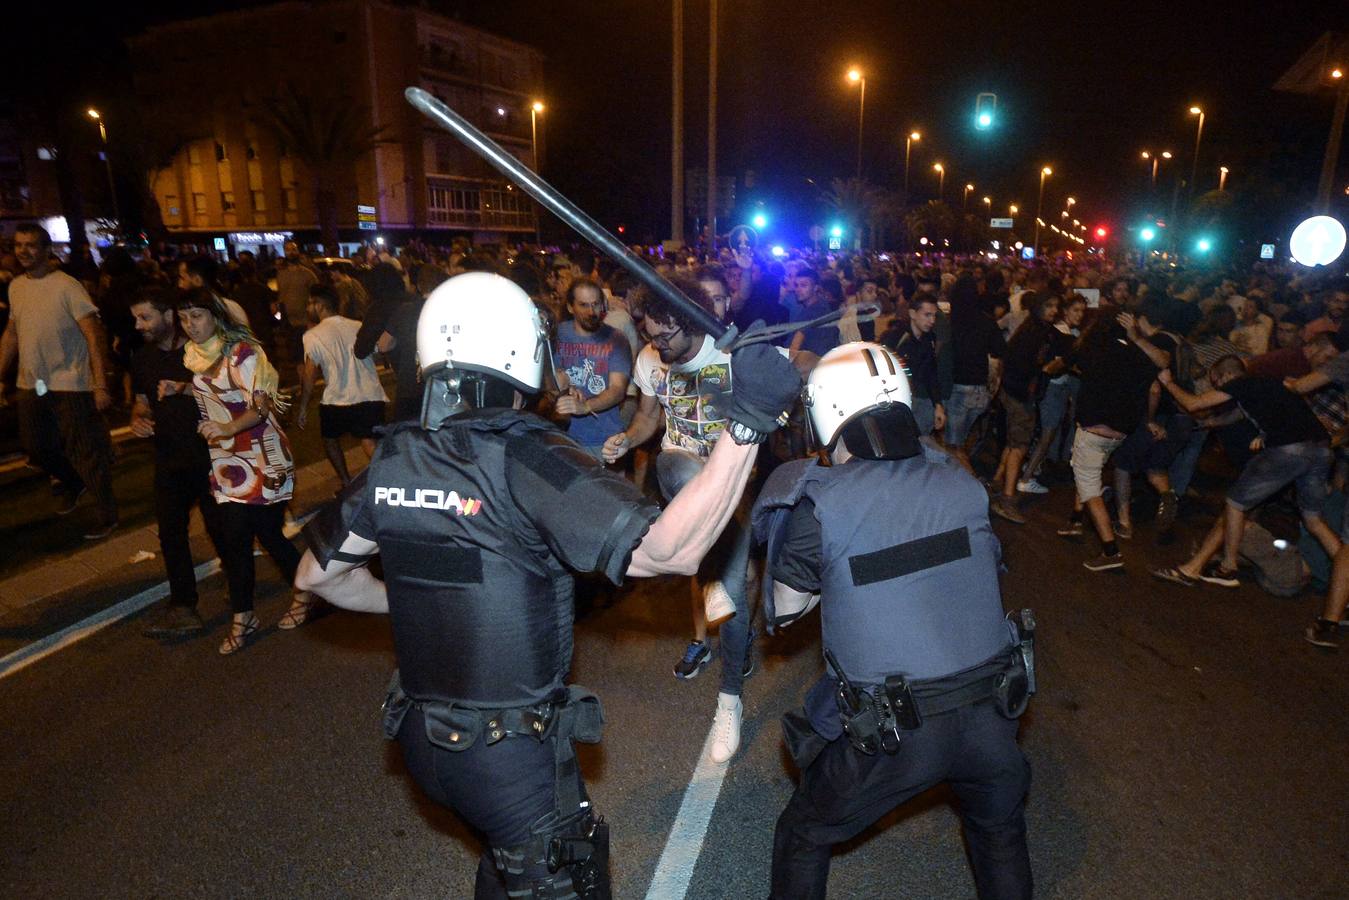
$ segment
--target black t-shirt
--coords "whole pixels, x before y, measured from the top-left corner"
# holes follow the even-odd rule
[[[1007,393],[1020,401],[1029,399],[1031,389],[1047,360],[1052,335],[1058,333],[1051,324],[1029,317],[1021,325],[1007,343],[1002,384]]]
[[[774,581],[779,582],[795,590],[807,593],[818,593],[821,589],[821,573],[823,552],[821,528],[814,514],[815,504],[810,498],[802,498],[789,514],[785,535],[778,554],[772,562],[772,576]]]
[[[1076,422],[1083,427],[1103,425],[1123,434],[1129,434],[1142,422],[1146,414],[1148,391],[1159,370],[1141,349],[1128,339],[1123,328],[1113,321],[1101,320],[1090,329],[1078,346],[1070,360],[1081,372],[1082,383],[1077,402]]]
[[[1003,358],[1006,348],[1006,343],[996,323],[989,314],[970,311],[958,318],[953,317],[952,324],[953,366],[953,383],[961,385],[983,385],[988,382],[989,372],[988,357]]]
[[[149,399],[154,423],[154,443],[159,464],[177,468],[205,471],[209,466],[209,452],[205,441],[198,435],[199,411],[190,387],[193,375],[184,364],[184,346],[165,351],[153,344],[145,344],[136,351],[131,364],[134,392]],[[158,399],[158,388],[161,379],[188,385],[187,392]]]
[[[422,390],[419,382],[416,352],[416,328],[424,302],[419,296],[413,295],[395,309],[386,322],[385,329],[394,337],[396,344],[390,356],[396,377],[395,419],[419,417],[422,399]]]
[[[1310,441],[1328,441],[1328,435],[1305,401],[1285,388],[1278,378],[1270,376],[1247,375],[1239,377],[1219,389],[1233,398],[1264,435],[1264,443],[1268,448]]]

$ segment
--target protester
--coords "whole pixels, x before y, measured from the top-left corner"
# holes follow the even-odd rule
[[[278,375],[249,329],[230,320],[223,304],[204,287],[182,295],[177,304],[180,324],[189,339],[183,363],[194,374],[191,387],[203,417],[197,430],[210,446],[212,494],[221,508],[221,562],[226,574],[233,617],[230,631],[218,649],[223,656],[242,650],[261,624],[254,613],[255,574],[252,549],[255,538],[272,558],[288,583],[293,581],[301,555],[283,533],[285,506],[293,494],[294,466],[289,444],[275,416],[287,406],[280,392]],[[307,620],[314,600],[305,592],[299,592],[277,626],[292,629]]]
[[[0,341],[0,396],[6,391],[2,380],[18,359],[17,396],[20,438],[31,462],[59,482],[61,497],[58,515],[72,514],[84,493],[92,491],[99,512],[96,524],[83,535],[87,541],[106,538],[118,525],[118,506],[112,490],[112,445],[104,413],[113,406],[104,351],[106,339],[94,304],[80,283],[53,265],[50,236],[41,226],[24,224],[15,229],[15,256],[25,271],[11,282],[9,290],[10,317]]]

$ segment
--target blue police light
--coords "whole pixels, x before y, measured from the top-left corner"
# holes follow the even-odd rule
[[[762,229],[766,227],[768,223],[768,220],[765,214],[761,213],[756,213],[751,220],[755,228]]]
[[[833,225],[830,230],[830,235],[837,238],[843,236],[843,227],[840,225]]]
[[[780,258],[786,255],[786,252],[784,247],[780,245],[774,245],[771,249],[771,253],[775,258]]]
[[[1139,235],[1142,240],[1146,242],[1150,242],[1155,238],[1156,234],[1155,230],[1150,227],[1145,227],[1140,230]]]
[[[1212,248],[1212,242],[1207,238],[1200,238],[1196,243],[1196,249],[1201,253],[1208,253]]]
[[[980,128],[989,128],[992,124],[993,118],[990,113],[985,112],[980,114],[977,118],[977,126]]]

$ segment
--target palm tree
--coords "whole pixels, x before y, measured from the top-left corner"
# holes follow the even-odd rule
[[[373,125],[369,108],[324,94],[301,94],[292,86],[287,86],[277,96],[263,101],[261,121],[284,147],[308,170],[312,183],[315,209],[322,242],[330,255],[338,253],[338,186],[350,173],[355,164],[384,140],[384,129]]]
[[[835,179],[830,182],[830,189],[822,194],[822,201],[841,218],[860,245],[863,226],[870,224],[883,200],[880,189],[860,178]]]
[[[905,223],[909,230],[912,242],[917,243],[921,237],[927,237],[930,243],[940,248],[942,240],[955,238],[958,221],[956,214],[946,202],[933,200],[910,211],[905,218]]]

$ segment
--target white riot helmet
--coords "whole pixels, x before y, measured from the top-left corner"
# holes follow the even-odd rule
[[[551,363],[547,330],[534,302],[519,286],[499,275],[483,272],[469,272],[450,278],[435,289],[426,300],[419,317],[416,335],[417,360],[425,388],[422,425],[434,430],[444,418],[464,410],[468,397],[461,387],[475,384],[476,398],[469,406],[511,405],[505,398],[515,389],[531,395],[541,388],[545,364]]]
[[[851,342],[834,348],[825,354],[810,374],[805,393],[806,413],[821,446],[831,447],[841,433],[850,452],[856,455],[876,459],[900,459],[920,453],[917,428],[912,415],[910,386],[902,362],[892,351],[878,344],[867,342]]]

